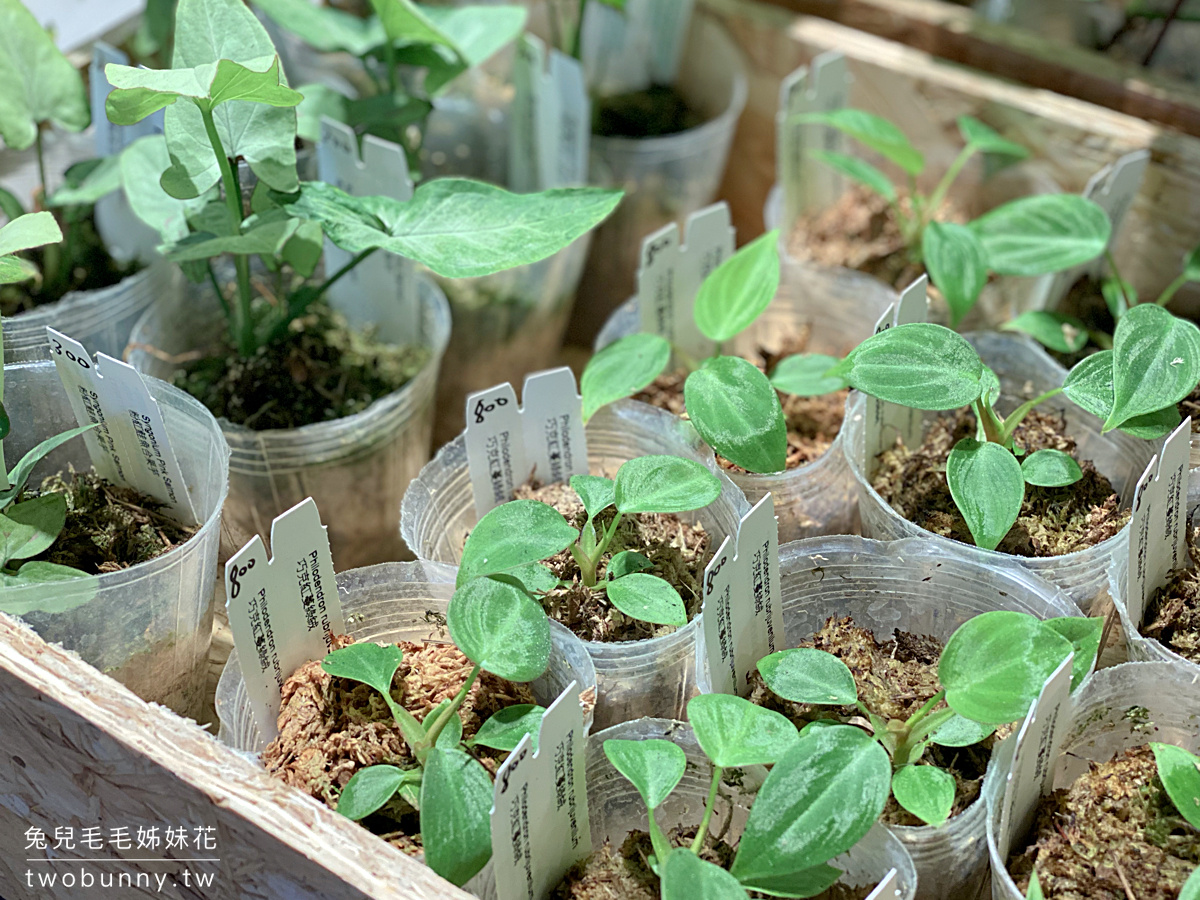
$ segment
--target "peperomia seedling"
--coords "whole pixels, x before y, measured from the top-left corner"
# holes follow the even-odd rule
[[[827,861],[851,848],[868,832],[885,807],[891,773],[886,753],[860,729],[842,724],[800,730],[784,716],[732,695],[706,694],[689,700],[687,714],[698,743],[713,765],[712,781],[695,838],[689,846],[672,847],[656,821],[655,810],[667,800],[689,765],[683,748],[666,739],[604,741],[603,749],[610,762],[636,788],[646,806],[653,853],[647,862],[660,878],[662,900],[694,900],[698,897],[745,897],[750,890],[781,897],[808,898],[827,890],[843,873]],[[701,858],[725,769],[771,764],[772,768],[756,795],[729,870]]]
[[[993,611],[970,618],[949,639],[938,663],[938,678],[943,688],[906,720],[884,720],[861,703],[852,671],[835,655],[811,647],[779,651],[760,660],[757,668],[768,688],[784,700],[812,705],[853,707],[869,721],[873,739],[885,749],[890,760],[890,790],[899,805],[929,825],[939,825],[949,817],[955,798],[954,776],[932,764],[920,764],[929,744],[964,748],[987,738],[998,726],[1023,718],[1047,679],[1073,650],[1072,687],[1079,685],[1097,658],[1103,619],[1064,618],[1041,621],[1031,615],[1012,611]],[[808,726],[824,728],[833,720],[820,719]]]
[[[672,584],[645,571],[654,565],[643,555],[626,549],[611,556],[603,580],[598,577],[598,565],[609,550],[624,516],[642,513],[677,513],[703,508],[716,500],[722,490],[719,479],[697,461],[671,456],[643,456],[625,462],[612,479],[589,475],[574,475],[569,483],[584,505],[586,519],[581,528],[570,523],[553,507],[535,500],[514,500],[492,509],[477,523],[465,543],[456,582],[461,586],[483,577],[501,578],[532,595],[554,588],[559,581],[541,562],[568,548],[579,568],[584,586],[605,592],[609,603],[626,616],[654,624],[682,626],[688,621],[685,604]],[[597,517],[612,506],[617,511],[607,526],[600,525]]]
[[[965,145],[929,195],[920,193],[915,182],[925,171],[925,158],[894,123],[862,110],[845,108],[800,115],[798,121],[834,127],[884,158],[904,172],[908,188],[907,207],[891,179],[872,164],[847,154],[822,150],[812,150],[813,157],[871,189],[888,201],[912,260],[924,264],[930,278],[947,302],[952,324],[957,325],[976,303],[991,271],[999,275],[1034,276],[1061,271],[1094,259],[1106,249],[1112,226],[1102,207],[1079,195],[1062,193],[1030,196],[1005,203],[965,225],[935,219],[952,186],[973,155],[986,154],[989,159],[1008,164],[1027,157],[1028,151],[972,117],[961,116],[957,124]]]

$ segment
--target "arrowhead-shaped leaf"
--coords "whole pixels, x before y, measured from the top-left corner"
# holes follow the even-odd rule
[[[488,718],[481,726],[474,737],[468,743],[474,746],[483,746],[507,752],[514,750],[525,734],[530,734],[533,750],[537,750],[540,725],[545,712],[543,707],[530,704],[517,704],[503,709]]]
[[[798,117],[800,122],[830,125],[884,156],[912,176],[920,175],[924,167],[924,159],[921,153],[914,148],[902,131],[886,119],[865,111],[851,108],[843,108],[831,111],[805,114]]]
[[[995,549],[1017,520],[1024,497],[1025,483],[1021,465],[1007,448],[999,444],[967,438],[959,441],[951,451],[946,463],[946,478],[954,501],[964,518],[977,546],[990,550]]]
[[[81,75],[57,47],[52,37],[20,0],[1,0],[0,5],[0,32],[5,38],[0,44],[0,81],[4,86],[0,93],[0,135],[9,149],[23,150],[34,144],[39,124],[48,122],[66,131],[79,132],[90,124],[90,107]]]
[[[604,741],[603,747],[605,755],[613,765],[637,790],[649,810],[655,809],[662,804],[678,784],[686,769],[687,761],[686,753],[677,745],[666,739],[631,740],[610,739]]]

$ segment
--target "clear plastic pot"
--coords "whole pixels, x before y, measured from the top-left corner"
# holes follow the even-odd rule
[[[895,292],[876,281],[845,270],[814,269],[804,292],[796,291],[796,282],[785,284],[763,314],[732,341],[725,352],[756,358],[761,349],[776,354],[790,340],[807,331],[810,336],[805,351],[842,357],[873,332],[875,323],[898,298]],[[780,543],[827,534],[858,533],[857,489],[841,446],[843,439],[840,433],[828,450],[815,461],[779,474],[756,474],[730,470],[729,477],[745,494],[751,506],[768,493],[773,493]],[[597,350],[642,328],[636,296],[616,310],[596,339]]]
[[[1074,696],[1069,707],[1070,724],[1054,765],[1053,789],[1066,788],[1087,771],[1091,762],[1107,762],[1120,752],[1154,741],[1178,745],[1194,753],[1200,752],[1200,682],[1194,669],[1167,662],[1132,662],[1098,671]],[[1023,900],[998,849],[999,831],[1005,777],[989,778],[987,843],[992,869],[992,900]],[[998,748],[992,769],[1001,777],[1010,767],[1015,742],[1009,739]],[[1014,835],[1013,848],[1020,848],[1023,835]]]
[[[76,652],[91,665],[117,679],[147,701],[159,702],[186,716],[197,717],[204,706],[221,514],[227,492],[229,452],[215,418],[193,398],[158,379],[146,378],[150,393],[157,400],[194,507],[201,520],[199,531],[190,540],[150,561],[123,570],[73,582],[0,589],[0,610],[20,615],[42,638]],[[40,441],[77,425],[54,364],[47,361],[5,367],[4,402],[13,424],[4,448],[7,459],[14,462]],[[92,465],[83,440],[71,440],[52,453],[34,471],[29,484],[73,466],[78,471],[88,471]]]
[[[417,562],[392,562],[347,571],[337,574],[338,592],[348,633],[358,641],[384,642],[434,640],[449,641],[448,631],[434,620],[437,615],[443,616],[454,591],[454,569]],[[267,744],[259,732],[247,700],[236,648],[231,654],[218,682],[215,704],[220,723],[219,740],[236,749],[259,754]],[[595,671],[581,641],[560,624],[551,621],[552,654],[549,669],[530,685],[538,702],[548,707],[573,680],[577,682],[582,693],[595,686]],[[591,723],[590,711],[585,709],[585,727]]]
[[[843,446],[858,486],[863,535],[883,540],[917,537],[959,547],[990,566],[1012,562],[1055,584],[1087,613],[1096,597],[1107,589],[1108,572],[1114,556],[1128,553],[1128,528],[1091,548],[1055,557],[1033,558],[1013,556],[962,544],[928,532],[899,515],[871,486],[870,461],[864,460],[864,397],[852,394],[847,404],[847,413],[843,429]],[[1058,394],[1037,408],[1063,412],[1069,433],[1076,439],[1078,458],[1093,461],[1097,469],[1108,477],[1125,507],[1131,502],[1134,487],[1155,452],[1155,445],[1114,431],[1101,435],[1099,420]],[[983,333],[968,336],[982,358],[998,375],[1003,392],[997,409],[1007,414],[1023,401],[1062,384],[1066,370],[1030,341],[1002,334]],[[926,424],[938,414],[925,413]]]
[[[1058,589],[1014,565],[985,563],[946,545],[917,539],[886,543],[849,536],[815,538],[780,546],[780,582],[787,647],[794,647],[813,635],[829,617],[852,616],[856,625],[872,630],[880,640],[890,637],[894,629],[936,637],[944,643],[967,620],[990,610],[1013,610],[1044,618],[1078,615],[1073,603]],[[985,803],[978,801],[942,826],[890,826],[890,830],[905,845],[917,869],[917,898],[971,897],[985,881],[987,862],[984,838]],[[700,629],[697,644],[697,683],[702,693],[710,691],[705,643]]]
[[[292,429],[253,430],[221,419],[220,424],[233,454],[230,463],[230,499],[226,506],[222,548],[226,554],[235,552],[257,533],[268,543],[273,518],[310,496],[316,501],[329,534],[335,564],[340,570],[400,558],[405,551],[396,534],[396,518],[404,491],[429,456],[434,385],[450,327],[446,300],[435,284],[423,278],[419,282],[419,331],[408,339],[431,350],[429,362],[408,384],[354,415]],[[161,354],[177,355],[214,342],[226,322],[210,289],[190,291],[185,303],[156,305],[138,323],[133,340],[144,347],[131,354],[131,362],[142,371],[168,378],[179,366],[161,358]]]
[[[698,12],[694,13],[675,86],[693,107],[705,114],[706,123],[678,134],[645,139],[592,136],[591,163],[597,174],[592,181],[609,179],[626,194],[615,212],[597,229],[567,337],[574,343],[589,345],[612,310],[634,291],[642,238],[672,221],[683,222],[689,214],[712,202],[724,172],[734,131],[747,97],[747,80],[741,56],[734,42],[714,20]]]
[[[647,715],[681,717],[687,699],[695,693],[693,655],[698,618],[671,634],[647,640],[608,643],[584,642],[596,667],[598,693],[595,720],[598,728]],[[727,535],[735,534],[740,519],[750,508],[740,490],[719,470],[712,455],[689,424],[676,417],[644,404],[622,401],[600,410],[587,424],[589,470],[613,474],[623,462],[642,455],[663,454],[693,459],[706,465],[722,481],[721,497],[702,510],[678,515],[685,522],[700,522],[709,534],[713,552]],[[465,439],[461,436],[439,450],[405,494],[401,508],[401,533],[409,548],[421,560],[457,566],[466,537],[477,520],[467,465]]]

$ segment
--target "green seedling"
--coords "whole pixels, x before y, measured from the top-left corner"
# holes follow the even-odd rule
[[[646,806],[653,853],[647,862],[660,878],[662,900],[693,900],[698,897],[745,898],[750,890],[780,897],[805,898],[825,892],[843,873],[827,861],[853,847],[872,827],[885,806],[891,774],[886,752],[860,728],[837,724],[800,731],[785,717],[735,696],[712,694],[692,698],[686,710],[698,743],[713,765],[711,785],[695,839],[689,846],[672,847],[656,821],[655,810],[665,802],[683,777],[688,761],[682,748],[668,740],[605,740],[603,749],[610,762],[636,788]],[[755,797],[728,871],[698,856],[709,840],[715,804],[726,770],[759,765],[773,766]]]
[[[925,171],[925,159],[899,128],[886,119],[861,110],[846,108],[798,116],[800,122],[829,126],[841,131],[898,168],[907,182],[907,205],[892,180],[874,165],[851,155],[814,149],[811,156],[879,194],[889,203],[912,261],[923,265],[949,307],[951,323],[956,326],[976,303],[990,273],[1018,276],[1035,276],[1061,271],[1096,258],[1106,249],[1112,226],[1102,207],[1081,196],[1072,194],[1045,194],[1021,198],[999,206],[967,224],[940,221],[936,218],[953,184],[974,155],[985,154],[987,163],[1004,165],[1026,158],[1028,151],[974,118],[963,116],[957,120],[964,146],[929,195],[918,191],[916,181]]]
[[[902,807],[927,824],[937,826],[949,818],[955,798],[955,779],[949,772],[921,760],[931,743],[947,747],[966,747],[988,738],[997,727],[1023,718],[1046,680],[1073,651],[1072,689],[1080,684],[1095,662],[1103,626],[1103,619],[1064,618],[1041,621],[1031,615],[1010,611],[994,611],[975,616],[959,627],[947,642],[938,665],[938,678],[943,688],[907,720],[885,720],[868,709],[858,697],[857,687],[851,670],[837,657],[820,649],[800,648],[776,652],[759,661],[757,668],[769,688],[784,700],[821,706],[852,707],[870,722],[871,737],[886,753],[891,794]],[[836,719],[819,719],[804,729],[838,727]]]
[[[583,503],[587,517],[582,529],[571,524],[555,508],[535,500],[514,500],[490,510],[475,526],[465,544],[457,578],[459,587],[482,578],[501,579],[522,589],[530,598],[554,588],[559,581],[541,562],[569,548],[586,587],[604,591],[610,604],[628,617],[655,624],[681,626],[687,623],[686,605],[669,582],[648,573],[653,563],[634,551],[622,551],[610,557],[603,580],[598,575],[599,564],[610,548],[624,516],[642,513],[675,513],[701,509],[716,500],[722,490],[719,480],[705,467],[696,461],[670,456],[644,456],[623,463],[614,479],[588,475],[571,477],[570,484]],[[617,511],[608,526],[601,526],[597,517],[611,506]]]
[[[1200,829],[1200,757],[1180,747],[1162,743],[1152,742],[1150,746],[1155,757],[1158,774],[1170,799],[1182,817],[1195,829]],[[1178,900],[1200,900],[1200,867],[1196,867],[1182,886]]]
[[[440,179],[423,184],[408,203],[384,197],[355,197],[322,182],[299,182],[295,165],[296,111],[303,95],[286,85],[274,46],[256,18],[240,0],[181,0],[177,10],[173,69],[156,71],[109,64],[105,73],[115,88],[106,100],[107,117],[117,125],[130,125],[165,107],[165,154],[139,161],[139,178],[156,181],[169,197],[195,204],[187,233],[162,248],[165,256],[182,264],[194,280],[212,279],[227,315],[235,348],[244,358],[285,332],[289,324],[371,253],[379,249],[412,258],[445,277],[474,277],[537,261],[555,253],[603,220],[620,200],[620,192],[593,188],[564,189],[523,196],[467,179]],[[353,255],[347,264],[315,284],[307,281],[320,264],[323,236]],[[256,256],[276,278],[273,303],[255,304],[250,281],[250,260]],[[213,274],[212,260],[231,254],[236,274],[236,297],[227,304]],[[242,158],[259,179],[246,210],[235,162]]]

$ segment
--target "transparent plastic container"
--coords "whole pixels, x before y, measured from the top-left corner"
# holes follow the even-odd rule
[[[694,827],[700,823],[712,777],[712,766],[698,744],[690,727],[682,722],[658,718],[645,718],[617,725],[594,734],[588,739],[586,777],[593,849],[600,848],[606,840],[618,848],[629,832],[649,828],[645,804],[630,783],[609,762],[603,751],[603,741],[611,739],[637,740],[668,739],[680,746],[687,754],[687,768],[679,784],[657,811],[656,819],[665,833],[675,826]],[[912,900],[917,884],[917,874],[904,846],[885,829],[877,825],[849,851],[828,862],[843,871],[841,882],[852,887],[874,886],[894,867],[897,871],[896,892],[885,894],[886,900]],[[733,788],[734,806],[729,834],[736,839],[744,828],[752,799]],[[731,813],[728,800],[719,794],[715,804],[710,830],[717,833]]]
[[[1068,731],[1054,765],[1053,788],[1066,788],[1087,771],[1091,762],[1107,762],[1117,754],[1152,741],[1178,745],[1194,753],[1200,752],[1200,682],[1194,669],[1167,662],[1132,662],[1101,670],[1072,698]],[[992,871],[992,900],[1023,900],[999,851],[998,842],[1005,778],[990,779],[988,798],[989,809],[987,839]],[[1008,772],[1015,743],[1010,739],[999,747],[993,764],[997,775]],[[1013,849],[1019,848],[1025,835],[1014,836]]]
[[[863,535],[883,540],[917,537],[958,547],[990,565],[1012,562],[1059,586],[1085,613],[1091,609],[1093,600],[1106,590],[1113,557],[1127,554],[1128,528],[1123,528],[1117,535],[1089,548],[1057,557],[1031,558],[1012,556],[963,544],[927,531],[901,517],[872,487],[865,454],[863,429],[865,397],[851,394],[843,430],[843,447],[858,485]],[[1102,435],[1099,420],[1059,394],[1037,407],[1041,410],[1062,412],[1069,432],[1076,440],[1078,458],[1093,461],[1097,469],[1109,478],[1124,507],[1130,505],[1135,485],[1155,451],[1155,445],[1115,431]],[[1006,414],[1024,401],[1062,384],[1066,370],[1030,341],[1002,334],[983,333],[968,336],[982,358],[998,375],[1003,392],[997,409]],[[925,413],[926,424],[938,414]]]
[[[687,699],[695,693],[693,655],[698,618],[670,634],[647,640],[608,643],[585,641],[596,668],[598,692],[595,720],[598,728],[647,715],[680,717]],[[750,508],[741,492],[717,467],[714,456],[685,421],[644,404],[621,401],[599,411],[586,426],[590,472],[614,474],[621,464],[632,458],[652,454],[676,455],[703,463],[722,481],[722,491],[717,500],[702,510],[678,514],[685,523],[700,522],[710,535],[710,548],[714,553],[726,536],[735,533],[740,519]],[[461,436],[439,450],[405,494],[401,508],[400,532],[411,551],[421,560],[457,566],[465,539],[477,520],[467,465],[465,441]]]
[[[794,647],[812,636],[830,616],[852,616],[856,625],[871,629],[880,640],[890,637],[894,629],[932,636],[944,642],[967,620],[987,611],[1010,610],[1032,614],[1042,619],[1079,614],[1073,603],[1060,590],[1015,566],[983,563],[951,547],[915,538],[888,544],[847,535],[794,542],[780,547],[780,582],[787,647]],[[918,875],[917,898],[972,897],[984,882],[987,864],[984,836],[985,803],[978,801],[942,826],[888,826],[910,853]],[[700,692],[711,692],[703,630],[697,640],[697,681]]]
[[[724,172],[736,125],[746,101],[748,88],[744,65],[735,43],[714,20],[698,12],[693,15],[675,86],[691,106],[704,114],[706,123],[678,134],[652,138],[591,137],[592,182],[609,183],[624,190],[626,195],[612,215],[596,230],[567,339],[588,346],[614,308],[634,291],[642,238],[672,221],[683,222],[689,214],[712,202]]]
[[[175,265],[160,260],[107,288],[69,293],[56,303],[44,305],[3,319],[4,360],[8,363],[48,359],[48,346],[45,328],[49,326],[78,341],[92,354],[100,352],[121,359],[137,322],[152,305],[159,302],[168,303],[177,300],[183,293],[182,275]]]
[[[204,706],[221,515],[227,492],[229,451],[214,417],[195,399],[159,380],[146,378],[150,393],[157,401],[201,525],[197,533],[185,543],[152,560],[123,570],[77,581],[0,589],[0,610],[22,617],[44,639],[78,653],[86,662],[117,679],[147,701],[158,702],[186,716],[197,717]],[[3,398],[13,426],[3,449],[12,464],[40,441],[77,425],[52,361],[6,366]],[[36,486],[44,477],[69,470],[88,471],[92,464],[82,438],[64,443],[36,467],[28,484]]]
[[[454,569],[415,562],[390,562],[347,571],[337,574],[338,591],[348,633],[358,641],[388,642],[434,640],[449,642],[449,632],[428,613],[444,616],[454,589]],[[260,753],[267,744],[260,733],[249,706],[236,648],[231,654],[218,682],[215,704],[220,723],[219,740],[237,750]],[[580,692],[595,688],[595,671],[581,641],[562,626],[551,620],[552,651],[549,669],[531,685],[538,703],[548,707],[573,680],[578,683]],[[591,725],[590,709],[585,709],[585,726]]]
[[[805,293],[795,290],[795,283],[782,285],[775,299],[751,326],[733,339],[725,352],[757,359],[760,349],[776,354],[792,339],[807,331],[809,337],[805,352],[843,356],[873,333],[875,323],[899,297],[882,283],[844,270],[816,269]],[[857,489],[842,447],[841,433],[818,460],[781,473],[761,474],[732,471],[727,473],[752,506],[768,493],[773,494],[780,543],[827,534],[858,533]],[[636,296],[616,310],[596,339],[597,350],[622,337],[638,332],[641,327],[639,305]]]
[[[228,556],[256,534],[268,542],[273,518],[310,496],[316,501],[329,534],[335,567],[343,569],[401,558],[405,553],[396,533],[396,518],[404,491],[430,455],[434,386],[450,328],[448,306],[436,284],[419,278],[420,328],[410,339],[432,351],[429,362],[408,384],[355,415],[292,429],[254,430],[219,419],[232,453],[230,464],[230,499],[226,505],[222,552]],[[194,290],[183,303],[155,306],[138,322],[133,341],[162,353],[176,355],[213,343],[226,322],[211,291]],[[178,367],[143,348],[131,353],[131,362],[142,371],[169,378]]]

